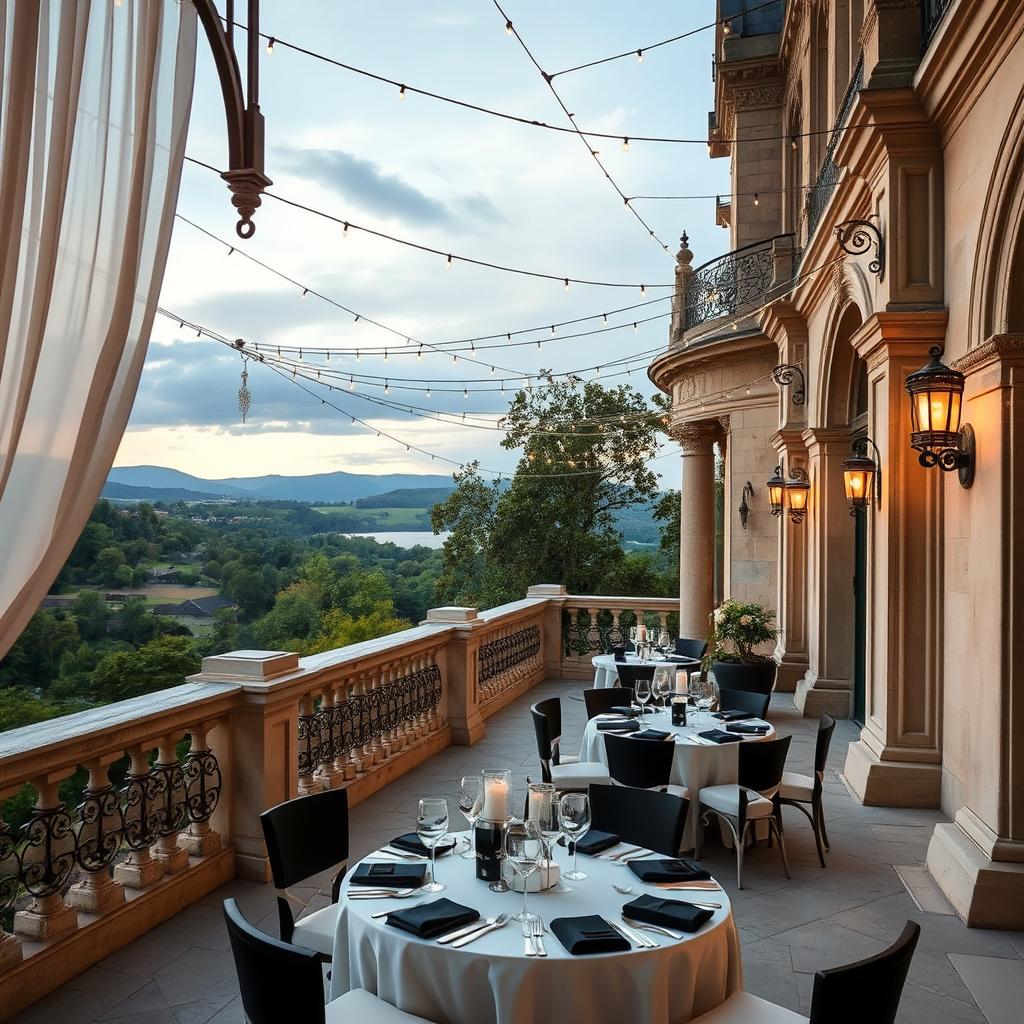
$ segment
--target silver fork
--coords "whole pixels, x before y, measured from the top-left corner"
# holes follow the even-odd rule
[[[616,861],[623,857],[639,852],[640,847],[632,846],[631,848],[620,852],[616,854],[601,854],[600,859],[608,861]]]
[[[546,957],[547,955],[543,939],[545,928],[543,921],[539,918],[535,918],[530,922],[532,935],[537,955],[541,957]]]
[[[689,902],[694,906],[704,909],[721,909],[722,904],[718,903],[701,902],[697,902],[690,900]],[[619,893],[623,895],[632,895],[636,892],[632,886],[623,886],[613,883],[613,888]]]

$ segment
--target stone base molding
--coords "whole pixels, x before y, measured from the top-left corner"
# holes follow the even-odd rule
[[[844,769],[844,776],[857,797],[866,805],[911,808],[934,808],[939,806],[941,781],[941,764],[881,759],[862,739],[850,745]]]
[[[967,926],[1004,929],[1024,929],[1024,863],[991,860],[961,826],[959,813],[956,822],[936,825],[927,853],[928,870]]]
[[[849,718],[851,708],[851,693],[848,680],[839,680],[831,681],[823,678],[811,679],[808,673],[798,680],[795,687],[794,704],[804,717],[817,718],[824,712],[835,718]]]
[[[775,692],[795,693],[808,668],[807,655],[793,657],[784,653],[778,660],[778,667],[776,677]]]

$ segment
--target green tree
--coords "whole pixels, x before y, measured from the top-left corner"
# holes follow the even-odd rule
[[[136,651],[121,651],[106,655],[99,662],[93,674],[93,682],[97,698],[110,702],[129,698],[183,684],[186,676],[199,671],[201,661],[188,638],[177,636],[161,636],[144,644]]]
[[[83,640],[97,642],[105,638],[110,617],[110,612],[102,596],[96,590],[82,590],[71,604],[69,610],[77,623],[79,633]]]
[[[431,524],[435,533],[450,532],[442,547],[443,557],[442,570],[436,582],[437,601],[441,604],[468,605],[479,603],[482,595],[491,534],[500,494],[498,481],[486,482],[478,474],[479,462],[472,462],[463,470],[454,474],[455,490],[444,500],[431,508]]]
[[[256,570],[239,567],[231,576],[225,579],[224,593],[237,603],[243,616],[248,619],[252,619],[269,609],[274,602],[274,589],[270,586],[262,573]]]

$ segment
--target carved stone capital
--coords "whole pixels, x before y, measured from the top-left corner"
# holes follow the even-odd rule
[[[680,444],[683,456],[707,456],[712,454],[712,447],[714,443],[722,439],[724,434],[721,421],[715,420],[692,422],[673,425],[670,429],[671,436]]]
[[[734,109],[738,112],[776,108],[782,106],[784,97],[783,87],[779,85],[754,85],[750,86],[737,86],[733,92]]]

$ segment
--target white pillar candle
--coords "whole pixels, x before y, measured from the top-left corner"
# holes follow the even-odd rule
[[[508,808],[509,786],[503,779],[492,779],[485,783],[483,808],[481,816],[486,820],[495,822],[508,820]]]
[[[533,820],[539,820],[545,803],[545,795],[543,792],[530,790],[528,797],[528,819]]]
[[[675,692],[678,694],[688,694],[688,676],[685,670],[680,670],[676,672],[675,685]]]
[[[647,635],[647,628],[645,624],[640,624],[637,628],[637,638],[640,643],[646,643],[648,638]]]

